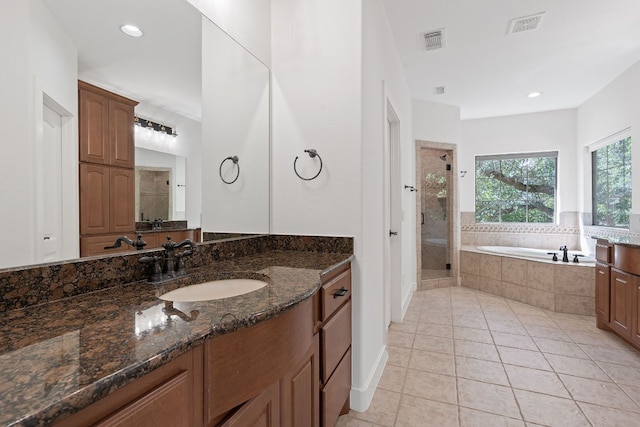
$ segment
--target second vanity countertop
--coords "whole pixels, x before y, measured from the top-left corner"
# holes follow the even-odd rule
[[[267,275],[271,282],[263,288],[245,295],[213,301],[166,303],[156,297],[166,290],[166,284],[156,285],[143,282],[135,282],[50,303],[0,314],[0,425],[48,425],[65,414],[76,412],[105,396],[110,392],[151,371],[210,338],[272,318],[313,295],[321,286],[321,275],[351,260],[350,254],[297,252],[293,251],[270,251],[226,261],[216,262],[210,270],[201,269],[192,271],[190,277],[206,278],[218,272],[252,272]]]

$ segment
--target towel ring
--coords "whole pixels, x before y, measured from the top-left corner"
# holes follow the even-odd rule
[[[301,179],[305,181],[309,181],[314,179],[318,177],[321,172],[323,167],[323,163],[321,157],[317,152],[315,149],[305,149],[304,152],[308,154],[311,158],[315,158],[317,156],[320,162],[320,167],[318,171],[313,177],[309,178],[305,178],[301,176],[298,172],[296,167],[296,163],[299,157],[297,155],[294,161],[294,171],[297,176]]]
[[[239,160],[237,156],[229,156],[222,161],[219,167],[219,175],[222,181],[226,184],[232,184],[236,182],[239,176],[240,172]],[[224,164],[227,160],[231,160],[233,163],[237,168],[237,173],[235,178],[231,181],[227,181],[223,178],[222,173],[222,168]]]

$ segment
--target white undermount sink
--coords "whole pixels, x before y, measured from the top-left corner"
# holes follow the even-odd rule
[[[252,292],[262,288],[268,284],[264,281],[252,279],[221,279],[187,286],[168,292],[158,297],[162,300],[178,302],[191,302],[215,300],[237,296]]]

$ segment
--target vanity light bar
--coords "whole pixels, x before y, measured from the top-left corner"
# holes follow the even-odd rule
[[[142,127],[144,129],[150,129],[162,133],[176,137],[177,135],[176,129],[160,123],[154,122],[150,120],[145,119],[135,116],[134,121],[135,125]]]

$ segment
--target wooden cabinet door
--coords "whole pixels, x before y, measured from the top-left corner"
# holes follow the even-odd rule
[[[101,164],[108,164],[110,160],[109,141],[109,100],[105,96],[81,89],[79,91],[79,121],[80,161]]]
[[[633,299],[632,318],[631,339],[635,344],[640,345],[640,276],[632,275],[632,291]]]
[[[609,325],[610,319],[610,268],[607,264],[596,263],[595,274],[595,292],[596,312],[596,316],[601,320]]]
[[[110,180],[109,171],[109,167],[89,164],[80,164],[79,171],[80,177],[79,181],[80,185],[80,235],[110,233],[109,207],[109,184]]]
[[[243,405],[228,419],[219,426],[222,427],[244,427],[248,426],[257,427],[278,427],[281,425],[280,420],[280,405],[279,401],[280,393],[279,382],[276,382],[254,398]]]
[[[611,272],[611,328],[624,337],[630,338],[631,334],[631,330],[633,303],[633,292],[632,275],[612,267]]]
[[[281,418],[283,427],[289,427],[304,426],[315,427],[319,426],[320,420],[319,375],[319,342],[318,335],[315,335],[313,342],[307,353],[298,364],[291,369],[283,378],[282,387],[282,411]]]
[[[111,100],[109,102],[109,134],[110,164],[114,166],[129,168],[134,168],[134,107],[131,105]]]
[[[109,207],[110,215],[110,232],[131,233],[135,228],[135,174],[134,170],[115,168],[110,168],[110,203]]]

